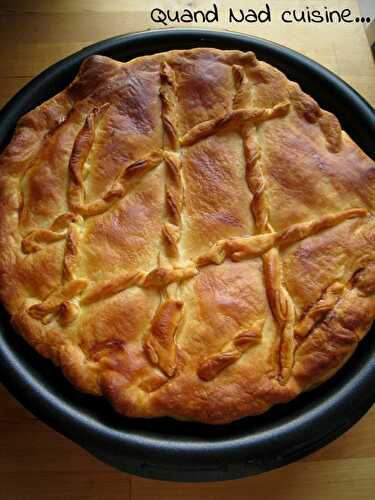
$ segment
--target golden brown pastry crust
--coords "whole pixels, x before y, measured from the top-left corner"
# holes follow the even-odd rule
[[[121,63],[99,55],[88,58],[69,87],[20,119],[13,139],[0,157],[0,297],[11,315],[14,328],[43,355],[60,365],[69,381],[85,392],[106,396],[119,412],[133,417],[169,416],[218,424],[266,411],[271,405],[287,401],[332,376],[351,355],[375,318],[375,165],[342,130],[337,119],[274,68],[249,53],[203,48],[152,55]]]

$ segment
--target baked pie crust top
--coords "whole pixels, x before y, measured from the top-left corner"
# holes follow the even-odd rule
[[[42,355],[60,365],[66,377],[80,390],[108,398],[118,412],[135,417],[169,416],[221,424],[249,415],[261,414],[274,404],[285,402],[328,379],[341,367],[370,328],[375,315],[375,165],[341,128],[338,120],[271,65],[258,61],[253,53],[200,48],[141,57],[124,64],[99,55],[87,58],[69,87],[20,119],[12,140],[0,158],[0,293],[15,329]]]

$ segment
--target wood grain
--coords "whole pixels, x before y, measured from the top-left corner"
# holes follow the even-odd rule
[[[375,407],[344,435],[326,447],[296,463],[256,477],[222,483],[183,484],[154,481],[129,476],[101,463],[81,448],[42,423],[28,412],[0,386],[0,499],[115,499],[131,500],[152,499],[216,499],[293,500],[348,499],[369,500],[374,498],[375,482]],[[158,27],[150,21],[149,11],[153,8],[204,8],[213,2],[192,0],[188,2],[163,0],[156,2],[140,2],[136,0],[38,0],[24,0],[15,2],[3,1],[0,6],[0,105],[2,105],[35,75],[58,60],[95,41],[122,33]],[[221,24],[193,26],[240,31],[264,37],[295,49],[316,60],[342,77],[371,103],[375,105],[375,68],[362,25],[355,23],[344,25],[285,25],[277,19],[281,9],[301,8],[307,6],[318,8],[337,8],[340,0],[291,0],[287,2],[271,1],[273,20],[271,24],[232,25],[223,18]],[[225,0],[217,3],[222,13],[229,7],[254,8],[263,6],[265,2],[257,0],[249,2]],[[359,12],[356,0],[346,0],[345,7],[352,9],[355,15]]]

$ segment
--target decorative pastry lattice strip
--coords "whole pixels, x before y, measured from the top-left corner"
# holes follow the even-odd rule
[[[66,237],[66,232],[57,232],[47,229],[37,229],[30,232],[27,236],[23,238],[22,243],[22,250],[25,254],[29,254],[41,249],[43,244],[47,244],[53,242],[60,241]]]
[[[166,178],[166,201],[167,222],[164,223],[163,230],[164,244],[166,253],[172,262],[178,262],[178,244],[181,234],[181,214],[183,203],[183,188],[181,172],[181,162],[176,153],[166,153],[165,156]]]
[[[345,288],[343,284],[338,282],[335,282],[327,288],[321,298],[314,304],[312,306],[300,320],[295,327],[294,333],[298,340],[301,341],[308,336],[311,331],[318,322],[327,315],[327,314],[335,305],[341,296]]]
[[[164,268],[158,267],[148,272],[142,270],[130,271],[124,271],[117,273],[115,277],[95,283],[90,284],[85,292],[80,299],[79,303],[83,305],[88,305],[105,299],[132,287],[149,288],[153,288],[161,290],[173,283],[178,283],[191,278],[197,274],[198,270],[193,266],[188,266],[183,268]]]
[[[321,218],[307,222],[296,224],[289,227],[282,232],[279,241],[279,245],[283,247],[290,245],[307,237],[334,226],[349,219],[359,217],[364,217],[368,215],[367,210],[362,208],[356,208],[322,216]]]
[[[51,320],[53,315],[59,313],[61,305],[81,294],[88,284],[88,279],[78,279],[69,281],[52,292],[45,300],[38,304],[35,304],[28,308],[28,312],[31,317],[48,322]]]
[[[271,119],[284,116],[288,113],[290,103],[286,102],[275,105],[273,108],[251,108],[235,109],[216,118],[200,123],[187,132],[181,139],[181,146],[190,146],[203,139],[218,132],[228,128],[239,129],[248,124],[258,124]]]
[[[63,265],[63,279],[67,281],[75,279],[75,272],[78,262],[78,248],[81,232],[81,228],[79,224],[83,222],[77,218],[76,222],[71,222],[68,228],[66,236],[65,251]]]
[[[293,224],[284,230],[279,232],[262,233],[254,236],[242,237],[236,237],[216,242],[208,251],[196,258],[195,263],[198,268],[213,264],[221,264],[226,258],[230,258],[234,261],[238,261],[258,257],[263,255],[273,247],[280,247],[284,248],[304,239],[352,218],[361,217],[365,217],[368,213],[366,209],[357,208],[323,216],[321,218],[306,222]]]
[[[165,255],[159,254],[162,261],[177,267],[180,259],[178,245],[181,235],[181,214],[183,207],[183,182],[181,172],[181,163],[179,155],[179,144],[177,114],[177,108],[176,81],[174,71],[165,61],[161,66],[160,77],[160,95],[162,107],[161,116],[165,131],[164,135],[165,189],[165,203],[166,221],[163,226],[162,233]],[[155,270],[145,278],[143,286],[160,286],[161,290],[161,302],[152,320],[150,329],[144,340],[144,351],[150,362],[157,367],[170,378],[175,374],[177,363],[177,357],[175,337],[177,329],[182,318],[183,308],[183,303],[179,298],[179,291],[178,286],[168,287],[169,276],[174,276],[173,281],[175,283],[193,276],[197,273],[196,268],[192,268]],[[176,152],[167,151],[168,146]],[[178,275],[182,279],[175,279]]]
[[[288,293],[282,283],[282,264],[277,248],[272,248],[263,255],[263,262],[266,292],[272,311],[280,331],[279,364],[279,377],[281,382],[285,382],[291,371],[293,362],[294,342],[293,330],[294,326],[294,305]],[[251,208],[257,232],[261,234],[274,232],[268,221],[268,204],[265,181],[260,164],[261,152],[257,138],[257,124],[266,119],[283,116],[289,112],[289,103],[283,103],[263,113],[263,120],[259,119],[250,121],[242,129],[242,133],[246,166],[246,179],[248,187],[253,196]],[[241,102],[241,96],[243,92],[244,79],[238,79],[238,69],[233,70],[236,92],[233,103]]]
[[[67,228],[70,223],[76,220],[77,216],[71,212],[67,212],[57,217],[49,229],[37,229],[33,230],[26,235],[21,242],[22,250],[25,254],[33,253],[41,249],[44,245],[64,239],[67,234]]]
[[[282,282],[282,262],[278,249],[274,248],[263,255],[263,261],[266,291],[267,295],[273,315],[278,325],[280,333],[279,356],[279,374],[280,382],[285,383],[289,377],[293,366],[295,345],[294,336],[295,309],[294,304]]]
[[[144,158],[139,159],[125,166],[118,177],[108,191],[104,195],[102,199],[99,199],[87,204],[80,205],[77,209],[80,214],[85,218],[91,216],[102,214],[111,208],[116,201],[120,200],[131,190],[132,190],[145,174],[161,164],[163,160],[163,151],[158,150],[152,152]]]
[[[161,64],[160,79],[160,95],[162,107],[162,120],[166,134],[166,138],[169,142],[169,149],[173,150],[177,150],[179,146],[179,137],[177,115],[177,106],[176,81],[175,74],[171,67],[166,63]]]
[[[82,297],[80,303],[84,305],[88,305],[105,299],[126,289],[139,284],[144,280],[144,273],[141,271],[136,271],[134,272],[124,272],[111,279],[99,282],[90,287]]]
[[[82,127],[78,134],[74,143],[72,152],[69,163],[70,182],[68,189],[68,201],[70,209],[74,212],[79,213],[79,209],[83,205],[85,196],[84,179],[87,173],[87,168],[85,164],[94,142],[96,129],[100,121],[110,106],[106,104],[100,107],[94,107],[90,113],[88,114]]]
[[[233,65],[232,69],[235,88],[236,90],[233,100],[233,109],[237,109],[246,108],[252,101],[252,89],[253,87],[250,82],[243,67],[238,65]]]
[[[176,268],[164,268],[158,267],[146,274],[145,278],[142,284],[143,287],[148,288],[157,288],[162,289],[173,283],[178,283],[187,279],[191,278],[197,274],[197,269],[193,266],[186,266],[188,267]]]
[[[252,126],[248,126],[242,130],[243,143],[246,165],[246,181],[249,189],[253,196],[250,207],[255,223],[256,229],[258,233],[267,233],[273,231],[268,222],[268,204],[266,190],[266,186],[262,170],[260,164],[261,151],[257,139],[257,134],[256,127]]]
[[[261,339],[261,335],[264,324],[264,320],[259,320],[250,327],[237,333],[231,341],[224,345],[220,352],[207,357],[200,365],[197,372],[199,377],[203,380],[208,381],[214,379],[223,369],[237,361],[250,347],[259,343]]]
[[[175,333],[181,319],[183,304],[181,301],[173,299],[165,299],[159,306],[151,322],[150,331],[144,343],[144,349],[148,359],[168,376],[171,377],[174,375],[176,368],[176,344],[174,340]]]
[[[365,255],[360,261],[357,268],[353,273],[351,277],[346,284],[335,282],[326,288],[320,299],[307,310],[300,320],[295,329],[295,335],[299,343],[296,349],[297,353],[310,336],[318,334],[320,324],[326,322],[340,322],[345,315],[345,305],[351,302],[356,295],[363,297],[370,296],[375,293],[375,262]],[[340,325],[346,329],[349,325],[353,335],[356,336],[355,327],[353,330],[350,319],[346,325]]]

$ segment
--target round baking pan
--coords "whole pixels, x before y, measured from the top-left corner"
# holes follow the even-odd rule
[[[104,399],[82,394],[73,388],[51,362],[40,357],[10,328],[8,315],[2,310],[0,321],[0,377],[5,386],[24,406],[49,425],[102,460],[124,471],[151,478],[181,481],[203,481],[232,479],[266,471],[288,463],[308,454],[330,442],[354,424],[370,407],[375,400],[375,333],[373,329],[360,344],[351,359],[333,378],[315,390],[303,394],[289,403],[274,407],[264,415],[245,418],[230,424],[218,426],[176,421],[168,418],[151,419],[129,419],[116,414]],[[50,67],[22,89],[3,109],[0,116],[0,150],[11,138],[17,119],[25,113],[61,90],[73,79],[83,59],[93,54],[102,54],[124,61],[147,54],[168,50],[206,46],[227,49],[253,50],[259,59],[266,61],[282,70],[289,78],[296,81],[326,109],[337,115],[343,127],[368,155],[375,157],[375,112],[357,93],[339,78],[315,62],[289,49],[262,39],[239,34],[193,30],[158,30],[115,37],[92,45]]]

